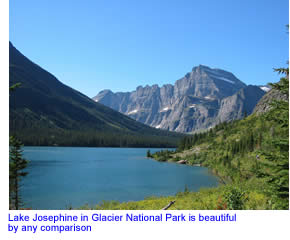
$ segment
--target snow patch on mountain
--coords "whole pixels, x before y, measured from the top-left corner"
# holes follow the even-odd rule
[[[235,84],[235,82],[231,81],[231,80],[224,77],[215,77],[215,78],[228,82],[232,84]]]
[[[195,108],[196,106],[196,104],[193,104],[187,107],[191,108]]]
[[[171,109],[168,107],[166,107],[161,110],[159,111],[161,112],[165,112]]]
[[[136,109],[134,110],[133,110],[127,113],[129,115],[137,113],[139,111]]]
[[[205,96],[204,98],[208,100],[212,100],[213,98],[209,96]]]
[[[233,82],[233,81],[229,79],[219,75],[215,70],[208,69],[205,71],[211,74],[211,77],[221,80],[231,83],[231,84],[235,84],[235,82]]]
[[[262,86],[259,88],[266,92],[268,92],[271,88],[264,86]]]

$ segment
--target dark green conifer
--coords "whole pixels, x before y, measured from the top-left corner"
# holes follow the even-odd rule
[[[9,163],[9,185],[10,189],[9,190],[10,208],[18,210],[21,205],[21,197],[19,192],[20,188],[20,184],[21,178],[27,175],[27,172],[23,171],[27,166],[27,160],[25,160],[22,156],[22,143],[14,137],[12,136],[10,139]]]
[[[267,120],[271,121],[279,127],[281,132],[273,137],[271,140],[271,144],[272,148],[264,150],[263,153],[267,161],[262,164],[266,167],[267,171],[265,175],[268,183],[273,187],[271,192],[272,196],[276,201],[280,202],[280,205],[275,207],[289,209],[289,142],[289,77],[289,69],[284,68],[280,68],[274,70],[287,76],[281,78],[279,82],[275,84],[271,84],[271,86],[287,96],[287,100],[275,100],[272,104],[273,108],[266,116]]]

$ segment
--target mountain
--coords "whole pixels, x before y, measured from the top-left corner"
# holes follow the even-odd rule
[[[166,131],[162,131],[142,124],[122,114],[94,101],[83,94],[63,84],[54,76],[31,61],[22,54],[9,42],[9,54],[10,86],[16,83],[21,83],[20,87],[16,88],[10,95],[10,135],[15,135],[27,145],[67,145],[90,146],[174,146],[181,135]]]
[[[263,91],[268,92],[271,90],[271,86],[267,85],[259,85],[259,86]]]
[[[114,93],[109,90],[104,90],[92,99],[120,112],[125,114],[138,121],[154,127],[168,130],[187,133],[197,131],[211,127],[222,121],[228,121],[241,118],[246,111],[249,115],[258,101],[265,93],[259,87],[247,86],[231,73],[220,69],[213,69],[203,65],[194,68],[182,78],[176,81],[174,85],[167,84],[160,87],[157,85],[141,87],[143,86],[138,86],[134,92],[120,92]]]
[[[280,100],[287,101],[288,101],[288,96],[275,89],[271,89],[262,97],[255,107],[253,111],[253,112],[257,114],[261,114],[269,111],[272,107],[270,103],[271,103],[275,100],[282,101]]]
[[[258,101],[264,96],[265,92],[261,88],[257,86],[250,85],[246,87],[239,90],[238,92],[231,96],[223,99],[221,100],[220,107],[217,117],[218,121],[223,122],[227,121],[227,122],[233,119],[240,119],[244,117],[244,115],[250,115],[255,107]]]

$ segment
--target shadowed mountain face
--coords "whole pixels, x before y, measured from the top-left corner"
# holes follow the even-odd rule
[[[244,117],[246,113],[246,115],[250,115],[258,102],[264,96],[265,92],[261,88],[257,86],[250,85],[238,91],[238,92],[233,95],[228,97],[221,100],[220,104],[220,108],[218,112],[217,119],[221,122],[228,121],[234,119],[240,119]]]
[[[231,73],[220,69],[213,69],[202,65],[197,66],[199,67],[194,67],[190,73],[188,73],[182,78],[176,81],[174,85],[168,84],[161,87],[157,85],[143,87],[139,86],[134,92],[120,92],[114,93],[109,90],[101,91],[98,95],[93,98],[95,101],[103,104],[127,115],[136,120],[151,126],[158,128],[187,133],[197,131],[211,127],[222,121],[228,121],[242,118],[245,112],[250,114],[258,101],[265,93],[261,88],[254,86],[247,86]]]
[[[24,143],[34,145],[50,145],[55,144],[60,145],[119,146],[121,140],[123,146],[128,146],[128,141],[120,136],[131,136],[131,142],[136,141],[141,145],[143,141],[141,138],[145,137],[149,141],[150,137],[152,143],[157,140],[161,143],[176,142],[179,135],[149,127],[103,105],[96,102],[79,92],[63,84],[51,74],[32,62],[18,51],[10,42],[9,49],[10,57],[9,61],[10,73],[10,86],[18,82],[22,85],[10,94],[10,133],[19,137]]]
[[[271,89],[267,91],[267,92],[260,100],[255,107],[253,111],[256,114],[262,114],[269,111],[269,110],[273,108],[274,107],[270,104],[275,100],[280,101],[288,101],[288,96],[279,91],[275,89]]]

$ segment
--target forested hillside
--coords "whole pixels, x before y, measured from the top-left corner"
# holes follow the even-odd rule
[[[10,96],[10,114],[9,122],[10,134],[18,138],[26,145],[50,146],[54,145],[63,146],[100,146],[123,147],[169,147],[176,146],[177,141],[182,135],[149,127],[94,101],[81,93],[63,84],[54,76],[31,61],[23,55],[10,43],[9,47],[10,59],[9,57],[10,80],[10,86],[21,83]]]

